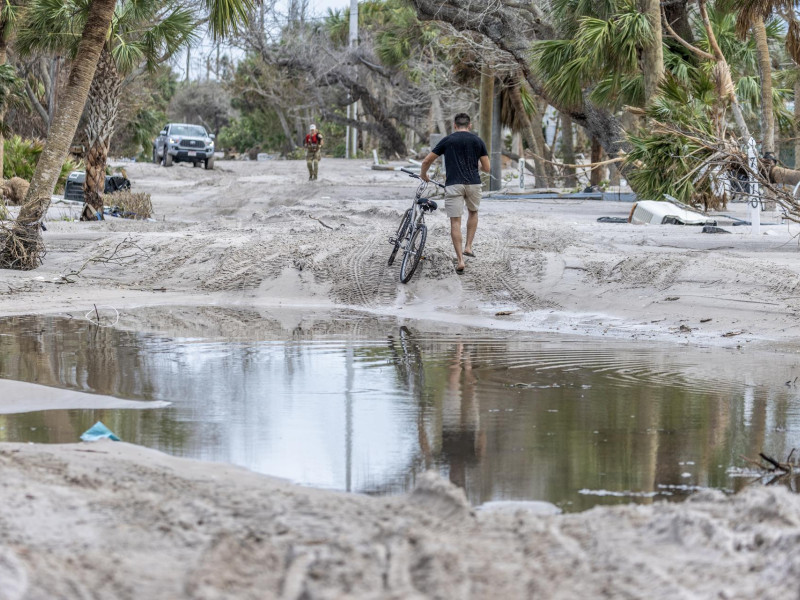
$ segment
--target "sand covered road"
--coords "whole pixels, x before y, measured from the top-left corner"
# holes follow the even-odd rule
[[[54,598],[247,599],[523,598],[774,599],[797,598],[800,557],[796,551],[800,527],[800,498],[781,488],[753,488],[730,498],[707,491],[683,503],[594,509],[583,513],[554,516],[517,504],[501,505],[490,511],[471,511],[461,490],[432,474],[423,475],[414,493],[406,497],[374,498],[301,488],[230,466],[179,459],[126,443],[100,442],[92,444],[49,446],[3,444],[0,448],[0,503],[0,597],[4,600],[41,600]]]
[[[414,182],[401,173],[369,170],[364,162],[326,159],[320,181],[307,183],[302,161],[222,162],[213,173],[181,165],[168,169],[152,164],[126,165],[135,189],[152,193],[157,222],[146,223],[115,220],[90,225],[64,220],[69,210],[57,204],[52,210],[46,240],[49,253],[44,266],[32,273],[3,272],[0,284],[0,314],[86,309],[96,302],[121,307],[158,303],[346,306],[385,314],[500,328],[698,341],[711,344],[741,344],[756,340],[794,341],[800,333],[800,268],[796,226],[764,226],[760,236],[752,236],[746,227],[727,227],[733,234],[707,235],[692,227],[597,224],[597,216],[628,216],[630,204],[579,200],[484,200],[475,252],[463,277],[455,275],[446,217],[439,212],[429,218],[428,248],[422,271],[407,285],[398,284],[398,266],[387,267],[388,239],[414,191]],[[72,284],[59,285],[60,276],[80,269],[89,259],[107,257],[124,240],[135,247],[121,262],[90,262]],[[744,206],[733,204],[725,214],[744,217]],[[494,317],[498,311],[513,311],[510,316]],[[771,212],[762,220],[776,222]],[[722,226],[731,221],[719,216]]]
[[[499,512],[472,512],[459,491],[433,476],[409,497],[371,498],[302,488],[229,466],[182,460],[125,443],[57,446],[0,444],[0,600],[67,598],[610,598],[797,598],[800,499],[781,488],[753,488],[731,498],[705,491],[685,503],[597,508],[581,514],[553,516],[507,507]],[[30,273],[0,271],[0,315],[65,312],[82,317],[96,303],[103,314],[121,311],[121,326],[133,326],[126,309],[161,304],[265,308],[279,305],[314,314],[345,307],[445,326],[449,324],[705,344],[792,346],[798,341],[800,269],[795,227],[765,226],[760,237],[731,226],[729,235],[705,235],[693,228],[598,224],[597,216],[627,216],[630,204],[583,201],[485,200],[475,250],[464,276],[455,275],[446,218],[440,213],[429,218],[429,245],[422,271],[407,285],[398,284],[397,266],[387,268],[388,240],[415,187],[400,173],[368,171],[363,163],[325,160],[319,183],[307,183],[302,162],[222,163],[213,173],[180,165],[169,169],[147,164],[128,165],[135,189],[152,193],[156,222],[111,221],[87,224],[70,221],[70,208],[54,204],[45,238],[49,252],[42,268]],[[726,214],[744,217],[743,207],[733,205]]]

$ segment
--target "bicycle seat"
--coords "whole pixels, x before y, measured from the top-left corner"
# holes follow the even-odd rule
[[[433,200],[426,198],[421,198],[417,200],[417,204],[421,207],[423,211],[435,211],[438,207],[437,203]]]

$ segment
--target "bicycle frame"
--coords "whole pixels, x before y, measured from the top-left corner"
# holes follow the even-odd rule
[[[413,275],[419,265],[427,236],[427,228],[425,224],[425,212],[436,210],[436,203],[429,199],[423,197],[429,183],[445,188],[443,184],[433,181],[421,181],[416,190],[411,208],[406,210],[398,228],[395,237],[390,237],[389,241],[394,247],[388,259],[388,265],[391,266],[394,262],[398,252],[402,248],[403,252],[400,272],[402,283],[407,283]],[[419,175],[405,169],[400,170],[415,178],[421,179]]]
[[[404,239],[401,242],[401,248],[404,254],[410,251],[409,245],[410,241],[413,237],[414,233],[424,222],[424,212],[418,203],[418,200],[422,197],[428,186],[428,182],[422,181],[417,188],[412,206],[412,210],[409,228]]]

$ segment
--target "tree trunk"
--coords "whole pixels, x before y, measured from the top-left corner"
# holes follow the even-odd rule
[[[694,0],[674,0],[671,2],[666,2],[663,6],[667,21],[671,24],[672,28],[679,34],[681,38],[691,43],[695,41],[689,16],[690,14],[689,3],[694,4]]]
[[[782,167],[774,166],[770,171],[770,181],[774,183],[781,184],[788,186],[796,186],[800,181],[800,170],[787,169]]]
[[[446,121],[444,117],[439,96],[437,92],[431,92],[432,116],[440,134],[447,135],[447,128]]]
[[[543,118],[547,107],[546,102],[536,102],[538,109],[531,119],[531,130],[536,140],[536,143],[539,149],[539,154],[544,160],[540,161],[546,177],[544,184],[550,186],[556,174],[555,167],[551,164],[543,161],[546,160],[552,160],[552,149],[548,147],[544,134]]]
[[[306,134],[307,128],[310,123],[309,121],[304,128],[302,117],[298,114],[295,117],[295,129],[297,144],[295,144],[299,146],[303,146],[304,141],[304,137]]]
[[[3,131],[4,121],[7,110],[6,103],[0,108],[0,183],[4,178],[4,136]],[[8,40],[5,31],[7,27],[6,23],[0,21],[0,65],[6,64],[7,60],[7,48]]]
[[[93,0],[90,4],[86,22],[63,97],[57,108],[51,129],[40,157],[24,203],[12,231],[6,239],[0,258],[0,267],[24,269],[34,269],[40,264],[43,250],[39,225],[49,206],[51,196],[78,125],[95,71],[110,26],[116,0]]]
[[[762,154],[765,158],[774,159],[776,149],[773,104],[772,68],[765,25],[763,19],[759,17],[752,25],[752,30],[757,52],[758,64],[761,86],[760,126],[762,141]]]
[[[501,85],[495,81],[492,117],[492,129],[490,159],[490,165],[491,177],[489,187],[490,191],[497,191],[501,189],[502,185],[502,154],[503,150],[502,133],[501,104]]]
[[[60,57],[56,57],[51,60],[49,68],[49,79],[50,83],[48,93],[48,123],[51,123],[54,117],[57,104],[58,81],[60,68]]]
[[[380,148],[387,157],[396,156],[405,158],[407,154],[407,149],[402,135],[392,121],[392,117],[385,112],[382,101],[372,96],[363,85],[351,81],[352,88],[354,97],[359,100],[365,113],[371,116],[380,131]]]
[[[640,64],[643,72],[645,93],[644,103],[646,106],[658,92],[658,86],[664,74],[663,49],[661,22],[661,12],[659,0],[638,0],[638,6],[640,11],[647,16],[654,34],[652,42],[641,50]]]
[[[575,164],[575,158],[572,119],[568,114],[561,113],[562,129],[561,146],[563,162],[569,164]],[[573,167],[564,167],[564,186],[568,188],[575,188],[578,184],[576,174],[576,169]]]
[[[620,186],[621,180],[621,175],[620,170],[617,165],[617,163],[613,163],[608,166],[609,174],[609,185],[615,187]]]
[[[489,67],[485,65],[481,68],[480,91],[479,135],[486,145],[491,156],[491,145],[492,119],[495,79]]]
[[[794,85],[794,116],[795,120],[794,131],[795,139],[794,148],[795,150],[794,165],[796,169],[800,169],[800,67],[798,67],[795,75],[796,79]]]
[[[286,143],[289,147],[289,151],[294,151],[297,147],[293,134],[289,126],[285,113],[282,108],[278,106],[274,106],[275,112],[278,117],[281,127],[286,138]]]
[[[599,186],[604,178],[604,168],[601,166],[595,166],[591,168],[590,175],[590,186]],[[591,162],[596,163],[602,161],[602,147],[598,140],[592,138],[591,145]]]
[[[110,142],[116,124],[121,88],[121,81],[113,58],[107,47],[104,46],[92,81],[86,107],[86,132],[87,136],[86,175],[84,186],[85,203],[92,208],[93,212],[85,207],[80,220],[103,219],[103,197],[105,186],[105,171]]]
[[[522,133],[535,156],[534,159],[534,168],[536,179],[536,185],[539,187],[549,187],[551,183],[542,160],[544,156],[544,149],[540,146],[534,130],[534,126],[524,108],[520,91],[519,86],[512,86],[509,90],[509,95],[512,102],[522,124]]]

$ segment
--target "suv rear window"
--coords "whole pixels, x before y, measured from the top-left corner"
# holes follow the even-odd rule
[[[207,137],[206,131],[203,127],[190,125],[174,125],[170,127],[169,135],[174,135],[198,137]]]

